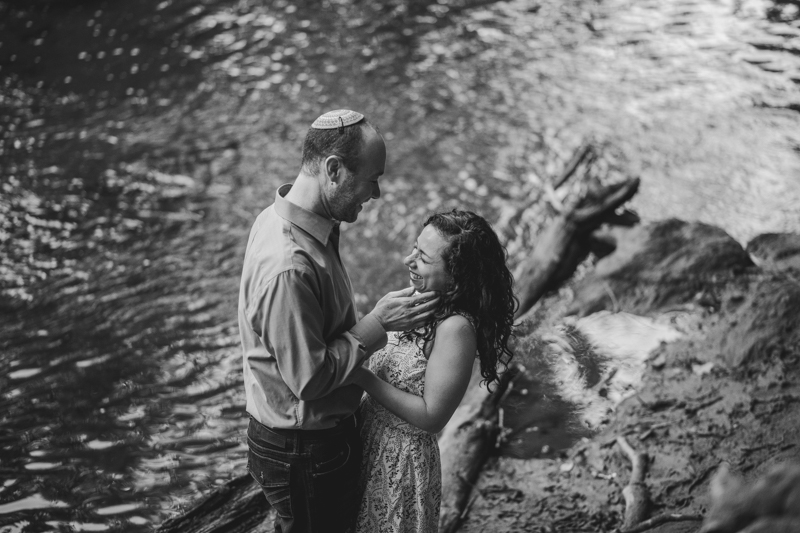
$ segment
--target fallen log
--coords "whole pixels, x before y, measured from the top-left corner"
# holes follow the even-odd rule
[[[159,533],[246,533],[263,530],[262,524],[267,520],[271,522],[271,509],[267,503],[260,488],[248,473],[237,477],[217,489],[187,512],[167,520],[157,529]]]
[[[565,209],[546,227],[538,238],[532,253],[520,266],[515,274],[517,295],[520,305],[516,316],[521,317],[547,292],[556,288],[571,277],[577,267],[597,246],[592,242],[591,233],[605,223],[617,225],[631,225],[639,220],[631,211],[618,216],[616,210],[633,197],[638,190],[639,178],[631,178],[620,183],[597,188]]]
[[[439,522],[439,533],[451,533],[457,530],[467,511],[472,490],[484,463],[497,444],[497,438],[501,430],[498,413],[498,407],[519,371],[518,367],[512,366],[504,373],[495,389],[491,392],[483,386],[479,385],[481,377],[478,365],[476,365],[467,394],[440,435],[439,440],[442,468],[442,503]]]
[[[565,183],[576,171],[583,162],[588,168],[597,157],[595,150],[591,143],[587,142],[583,142],[575,152],[558,178],[553,181],[553,189],[557,189]]]
[[[622,491],[626,505],[623,522],[623,530],[629,530],[641,523],[645,520],[650,505],[649,494],[645,482],[645,478],[648,461],[648,456],[644,453],[636,452],[623,436],[619,436],[616,440],[632,464],[632,469],[629,481]]]
[[[583,142],[575,151],[560,174],[550,181],[541,182],[534,180],[520,196],[508,205],[510,212],[501,215],[501,219],[497,221],[495,228],[501,241],[505,243],[509,253],[514,256],[524,255],[529,251],[531,242],[540,235],[549,222],[563,207],[561,198],[569,197],[580,194],[580,190],[586,188],[586,182],[594,178],[596,173],[593,167],[599,156],[595,147],[590,142]],[[540,177],[544,173],[540,170],[534,173]]]

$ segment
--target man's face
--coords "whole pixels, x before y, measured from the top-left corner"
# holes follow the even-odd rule
[[[364,133],[364,143],[359,159],[358,171],[354,173],[341,166],[340,170],[342,174],[335,187],[331,190],[328,200],[332,217],[336,220],[351,223],[356,220],[363,204],[371,199],[380,197],[379,177],[384,173],[386,156],[385,144],[381,136],[371,128],[367,128]]]

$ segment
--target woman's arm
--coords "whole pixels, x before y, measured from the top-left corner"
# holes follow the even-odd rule
[[[424,397],[402,391],[382,380],[365,368],[360,369],[354,378],[354,382],[363,388],[374,399],[392,413],[409,423],[419,428],[432,433],[438,433],[447,423],[462,399],[470,380],[477,347],[475,333],[467,319],[459,315],[454,315],[444,320],[437,328],[433,347],[429,357],[425,377]]]

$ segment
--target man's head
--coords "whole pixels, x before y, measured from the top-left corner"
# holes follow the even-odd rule
[[[302,167],[307,174],[318,177],[322,193],[321,200],[325,210],[332,219],[347,222],[355,222],[364,203],[381,195],[377,179],[384,173],[386,154],[384,141],[377,129],[360,114],[345,109],[324,114],[317,119],[307,133],[303,146]]]

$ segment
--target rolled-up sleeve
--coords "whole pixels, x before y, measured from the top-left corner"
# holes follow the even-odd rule
[[[248,311],[248,318],[253,329],[261,339],[268,352],[274,356],[282,378],[294,395],[301,400],[308,401],[325,396],[337,388],[346,384],[352,373],[372,353],[386,344],[387,334],[376,318],[368,315],[351,328],[329,339],[324,338],[324,313],[320,298],[320,292],[314,272],[303,268],[294,268],[282,272],[266,282],[260,292],[262,296],[253,300]]]

